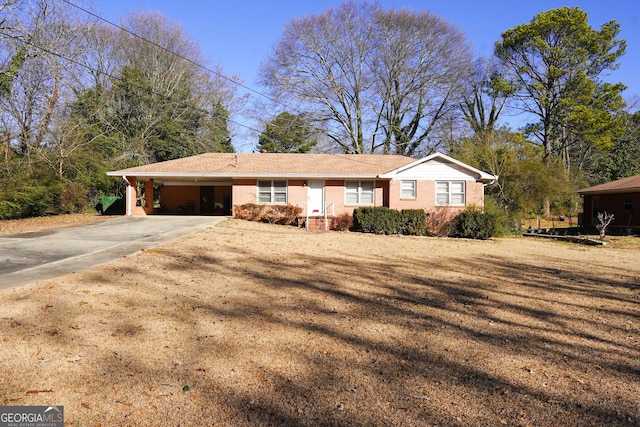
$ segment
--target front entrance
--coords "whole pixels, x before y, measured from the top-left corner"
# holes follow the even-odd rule
[[[321,180],[310,180],[308,183],[307,205],[308,209],[307,214],[309,216],[323,216],[325,212],[325,203],[324,199],[325,195],[325,182]]]

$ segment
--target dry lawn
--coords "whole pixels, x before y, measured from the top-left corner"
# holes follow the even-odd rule
[[[351,233],[309,233],[293,228],[229,220],[214,228],[94,269],[0,293],[0,405],[64,405],[67,426],[486,426],[640,426],[640,248],[637,237],[599,248],[530,238],[510,238],[485,241],[380,236]]]
[[[5,234],[28,232],[66,226],[70,226],[105,220],[112,217],[93,214],[70,214],[68,215],[61,215],[29,218],[14,220],[0,220],[0,235]]]

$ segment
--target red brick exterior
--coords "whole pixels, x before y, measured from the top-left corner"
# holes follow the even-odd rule
[[[597,214],[606,212],[614,215],[614,219],[609,226],[621,229],[640,229],[640,192],[631,192],[629,193],[603,194],[597,195],[584,195],[582,225],[586,227],[590,227],[594,226],[598,223]]]

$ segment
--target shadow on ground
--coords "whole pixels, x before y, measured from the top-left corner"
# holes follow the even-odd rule
[[[184,246],[167,245],[52,286],[46,298],[42,295],[22,299],[15,291],[12,310],[0,322],[5,339],[2,352],[31,350],[20,363],[0,358],[2,369],[31,369],[31,374],[18,378],[6,372],[0,380],[0,404],[30,404],[52,395],[66,401],[68,418],[80,425],[270,425],[301,426],[511,425],[639,425],[640,342],[638,333],[640,284],[636,275],[602,267],[597,274],[543,255],[524,260],[515,256],[494,255],[489,246],[459,255],[431,255],[434,246],[444,244],[434,239],[406,239],[334,234],[276,234],[269,228],[250,232],[210,230],[184,240]],[[51,302],[28,310],[44,298]]]

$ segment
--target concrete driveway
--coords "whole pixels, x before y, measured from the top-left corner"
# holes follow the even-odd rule
[[[41,231],[6,235],[0,235],[0,290],[16,287],[37,281],[46,280],[92,267],[178,238],[206,228],[213,227],[227,217],[169,216],[150,216],[148,217],[121,217],[84,225],[45,230]]]

